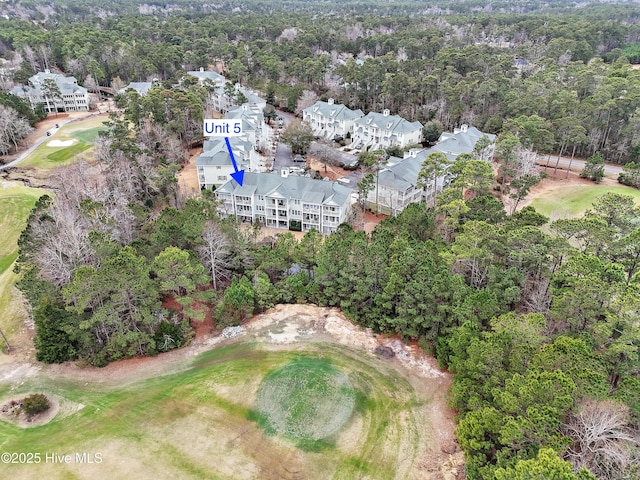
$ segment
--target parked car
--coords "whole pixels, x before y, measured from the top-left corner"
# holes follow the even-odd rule
[[[294,162],[306,162],[306,158],[302,155],[298,155],[300,154],[296,155],[295,155],[293,159]]]

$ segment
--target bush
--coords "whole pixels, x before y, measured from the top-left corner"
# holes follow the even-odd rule
[[[186,344],[188,340],[188,335],[185,333],[189,331],[189,323],[185,321],[179,324],[171,323],[172,322],[162,321],[158,326],[154,335],[157,350],[160,352],[165,352],[176,348],[180,348]]]
[[[50,405],[47,397],[43,394],[33,394],[27,397],[23,401],[23,409],[25,413],[28,417],[32,417],[32,416],[45,411],[49,409]]]
[[[600,153],[597,152],[589,158],[586,162],[584,168],[580,174],[580,178],[586,178],[592,180],[596,183],[600,183],[605,176],[604,165],[604,160]]]

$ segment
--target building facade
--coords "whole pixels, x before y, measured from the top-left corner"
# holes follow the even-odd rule
[[[404,158],[391,157],[386,165],[377,173],[376,184],[373,190],[367,195],[367,206],[375,211],[395,216],[410,204],[424,201],[432,202],[435,196],[448,186],[453,178],[452,174],[446,173],[436,179],[435,185],[430,181],[426,187],[417,187],[418,179],[423,163],[429,154],[436,152],[443,153],[452,165],[458,155],[465,153],[472,153],[478,140],[486,135],[490,142],[485,150],[489,153],[489,160],[492,156],[493,148],[496,137],[490,134],[486,134],[473,127],[463,126],[456,128],[453,133],[447,132],[442,134],[438,143],[429,149],[412,149],[405,153]]]
[[[361,118],[355,120],[355,126],[353,142],[354,148],[365,150],[371,150],[386,149],[395,146],[402,148],[412,144],[416,144],[421,142],[423,125],[419,122],[410,122],[396,115],[390,115],[390,111],[385,109],[382,113],[372,112]]]
[[[354,122],[365,115],[361,110],[352,110],[341,104],[335,104],[334,99],[329,98],[327,102],[319,101],[303,110],[303,121],[309,123],[315,135],[321,137],[331,140],[336,137],[343,137],[352,136],[354,131]]]
[[[66,77],[62,75],[45,70],[45,72],[40,72],[29,78],[29,85],[17,86],[11,90],[11,93],[20,97],[28,100],[32,106],[42,105],[45,111],[49,113],[58,112],[88,111],[90,101],[87,89],[78,85],[75,77]]]
[[[203,145],[203,153],[198,156],[195,163],[198,176],[199,188],[216,189],[230,180],[230,174],[235,172],[231,160],[224,138],[214,137],[205,141]],[[252,169],[252,164],[257,164],[259,160],[259,156],[251,143],[246,138],[240,137],[229,137],[230,144],[232,148],[238,169],[247,171]]]
[[[276,173],[246,173],[242,187],[232,179],[216,190],[215,195],[220,202],[219,213],[223,217],[235,215],[240,221],[253,223],[257,222],[268,227],[284,229],[300,229],[305,232],[314,229],[324,234],[334,233],[338,226],[346,221],[351,210],[353,190],[336,182],[323,181],[295,175],[282,176]]]

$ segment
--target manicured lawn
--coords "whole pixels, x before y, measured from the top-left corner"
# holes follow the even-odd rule
[[[0,182],[0,230],[2,237],[0,244],[0,327],[9,338],[17,330],[24,315],[12,295],[12,287],[17,277],[13,272],[11,267],[18,254],[18,248],[17,241],[26,224],[28,216],[36,201],[44,192],[43,190],[28,188],[16,183],[6,182]],[[4,345],[0,343],[0,350],[4,350]]]
[[[87,154],[92,147],[95,138],[99,132],[105,130],[103,123],[108,119],[104,117],[94,117],[89,119],[68,124],[63,126],[53,135],[47,138],[45,142],[41,145],[27,158],[21,164],[21,166],[43,168],[43,169],[54,168],[68,163],[79,157],[82,154]],[[69,145],[50,146],[51,141],[56,142],[73,142]]]
[[[636,203],[640,204],[640,190],[635,189],[623,186],[613,186],[595,185],[571,185],[567,186],[559,185],[546,191],[532,201],[531,205],[539,212],[549,217],[553,220],[561,218],[568,218],[580,216],[593,205],[597,198],[609,192],[619,194],[632,196],[636,199]]]
[[[167,478],[196,479],[306,478],[311,479],[340,478],[415,478],[406,465],[415,465],[422,457],[428,437],[420,420],[425,404],[406,380],[382,363],[372,365],[370,357],[346,348],[323,344],[309,344],[291,351],[262,349],[259,345],[241,344],[214,350],[200,355],[188,370],[134,383],[126,386],[66,382],[41,376],[28,379],[15,391],[0,383],[0,402],[33,391],[57,395],[62,401],[61,413],[48,424],[24,430],[7,421],[0,421],[0,435],[2,452],[20,452],[73,454],[86,451],[92,459],[97,452],[101,458],[100,464],[80,464],[75,459],[69,464],[44,463],[27,465],[0,464],[1,478],[24,479],[28,478],[155,479]],[[314,373],[308,380],[319,403],[323,403],[321,383],[324,374],[346,376],[360,399],[346,426],[319,450],[301,449],[286,436],[266,433],[250,417],[261,382],[287,377],[304,369]],[[331,412],[305,410],[305,415],[327,414]]]

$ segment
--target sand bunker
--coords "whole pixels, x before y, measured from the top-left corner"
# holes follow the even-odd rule
[[[77,140],[52,140],[47,143],[48,148],[49,147],[67,147],[72,145],[77,142],[75,141]]]

